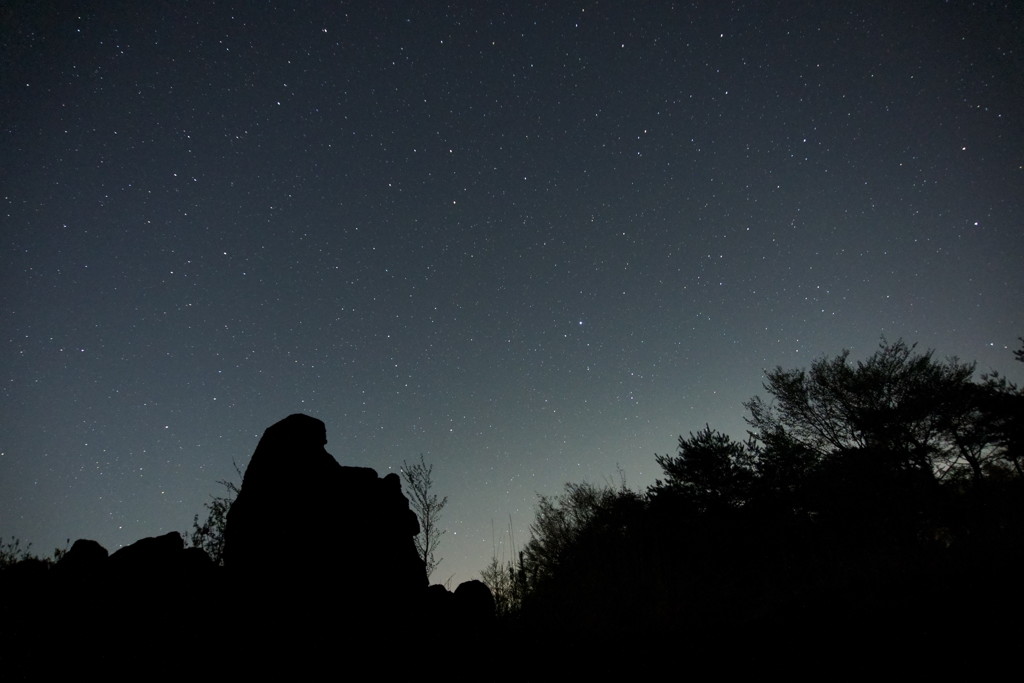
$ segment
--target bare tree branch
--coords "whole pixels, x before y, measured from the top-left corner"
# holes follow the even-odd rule
[[[418,461],[410,465],[403,461],[402,476],[407,488],[411,507],[419,519],[421,533],[414,538],[416,549],[425,566],[428,579],[443,559],[435,555],[440,542],[440,539],[447,531],[440,527],[440,514],[447,502],[447,496],[440,498],[431,491],[433,485],[432,478],[433,465],[426,464],[422,453]]]

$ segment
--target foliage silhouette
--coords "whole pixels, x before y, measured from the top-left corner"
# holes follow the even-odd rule
[[[978,403],[979,386],[971,382],[975,367],[952,358],[944,362],[935,361],[931,350],[921,354],[901,340],[891,343],[883,340],[878,351],[864,361],[850,363],[849,350],[832,359],[823,358],[813,362],[810,371],[776,369],[768,372],[765,388],[772,398],[770,403],[757,396],[745,404],[750,414],[747,420],[760,442],[783,439],[801,445],[819,458],[852,451],[883,453],[895,459],[894,466],[903,469],[913,469],[941,477],[960,474],[966,466],[976,479],[982,477],[982,464],[993,455],[991,438],[979,431],[967,433]]]
[[[12,536],[7,540],[0,538],[0,570],[14,566],[22,562],[33,562],[48,566],[56,565],[67,552],[70,546],[70,539],[64,548],[56,547],[48,558],[38,555],[32,551],[32,542],[23,545],[20,539]]]
[[[758,449],[754,441],[739,442],[707,426],[696,434],[691,432],[689,437],[679,437],[678,455],[656,455],[655,460],[665,473],[665,481],[658,480],[653,488],[655,492],[670,491],[689,498],[703,510],[720,506],[740,506],[748,499],[753,481]]]
[[[31,543],[28,543],[23,547],[20,539],[13,537],[7,540],[0,538],[0,570],[14,565],[22,561],[35,558],[31,551]]]
[[[1024,558],[1024,482],[1020,468],[1022,393],[998,374],[974,381],[974,366],[953,359],[941,362],[901,341],[883,342],[876,354],[854,364],[847,353],[813,362],[810,371],[777,369],[766,374],[770,402],[755,396],[747,405],[752,434],[740,442],[707,426],[680,439],[677,454],[655,456],[664,476],[642,494],[620,487],[567,484],[559,496],[540,496],[522,562],[524,595],[518,625],[538,643],[568,636],[574,645],[666,638],[698,649],[727,641],[737,631],[760,635],[764,643],[782,644],[782,636],[805,647],[854,643],[865,637],[926,645],[971,623],[970,639],[1001,639],[1000,623],[1024,601],[980,577],[1010,575]]]
[[[190,546],[204,550],[215,564],[222,566],[224,562],[224,544],[227,516],[232,504],[237,497],[239,492],[238,484],[228,480],[218,480],[218,484],[225,490],[224,495],[214,496],[205,505],[207,512],[206,518],[201,524],[198,513],[194,517],[192,530],[187,537]],[[244,476],[236,461],[232,463],[239,480]]]
[[[976,421],[971,427],[990,439],[997,449],[998,461],[985,463],[991,471],[1003,466],[1019,477],[1024,476],[1024,392],[1014,384],[995,371],[983,376],[984,386],[980,393],[974,416]],[[1024,337],[1021,337],[1022,348],[1014,351],[1015,361],[1024,362]]]

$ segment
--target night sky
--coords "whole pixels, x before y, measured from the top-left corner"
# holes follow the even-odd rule
[[[653,454],[674,452],[678,435],[710,426],[744,437],[743,401],[761,392],[764,369],[800,367],[849,347],[856,359],[872,354],[884,334],[1024,380],[1024,366],[1012,360],[1024,328],[1024,6],[1019,2],[352,2],[203,2],[0,2],[0,322],[0,536],[17,536],[42,554],[82,536],[113,550],[145,536],[190,529],[193,516],[249,458],[264,428],[298,411],[326,421],[330,451],[340,462],[390,472],[421,454],[434,465],[436,493],[449,496],[437,581],[475,579],[495,551],[508,560],[510,517],[517,547],[526,542],[537,494],[557,494],[565,481],[614,482],[642,489],[659,476]]]

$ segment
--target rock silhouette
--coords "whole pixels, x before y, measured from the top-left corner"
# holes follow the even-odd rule
[[[60,559],[55,568],[59,572],[78,574],[91,573],[97,571],[103,567],[109,555],[108,551],[96,541],[85,539],[78,539]]]
[[[217,568],[203,550],[185,547],[178,531],[153,538],[144,538],[111,554],[96,541],[80,539],[54,564],[39,560],[27,561],[26,568],[34,570],[30,576],[19,576],[19,572],[0,572],[0,591],[4,596],[8,618],[0,629],[0,641],[4,646],[5,674],[9,680],[36,678],[42,665],[50,677],[81,676],[82,661],[104,669],[160,666],[161,673],[169,677],[184,675],[194,665],[208,666],[216,660],[207,652],[194,653],[188,661],[178,658],[167,659],[167,652],[182,643],[182,634],[196,630],[197,612],[189,609],[205,596],[223,594]]]
[[[225,533],[225,566],[234,581],[240,581],[252,603],[293,616],[330,612],[334,621],[389,626],[422,601],[428,583],[423,563],[415,551],[413,538],[419,531],[418,522],[401,490],[400,478],[393,473],[382,478],[371,468],[341,466],[324,448],[327,441],[325,423],[306,415],[294,414],[268,428],[258,444],[244,476],[240,492],[229,511]]]
[[[468,643],[483,643],[494,626],[494,602],[487,587],[476,581],[466,582],[453,595],[439,585],[429,592],[425,567],[412,542],[420,527],[394,473],[381,478],[372,468],[342,466],[325,450],[326,430],[322,421],[296,413],[269,427],[259,441],[227,518],[224,567],[216,566],[203,549],[186,547],[178,531],[140,540],[111,554],[97,542],[79,539],[55,564],[31,558],[0,572],[0,592],[8,597],[9,618],[0,627],[0,641],[13,656],[6,660],[12,680],[28,679],[36,664],[57,650],[65,655],[51,664],[51,674],[78,675],[80,661],[137,672],[157,667],[167,677],[192,677],[198,671],[206,678],[258,674],[277,669],[318,671],[372,656],[404,655],[400,660],[387,660],[392,667],[414,662],[453,635]],[[61,627],[54,629],[50,620],[56,615]]]

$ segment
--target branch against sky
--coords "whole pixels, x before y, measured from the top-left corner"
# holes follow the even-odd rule
[[[432,492],[432,464],[426,464],[422,453],[418,461],[410,465],[403,460],[402,473],[410,500],[410,505],[419,519],[420,533],[414,538],[416,549],[425,566],[428,579],[443,558],[437,557],[436,553],[441,538],[447,531],[439,526],[441,513],[447,502],[447,496],[440,498]]]

